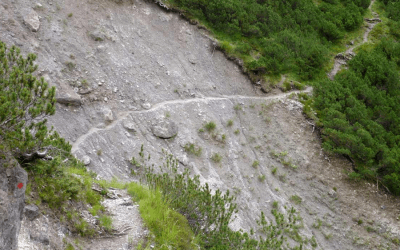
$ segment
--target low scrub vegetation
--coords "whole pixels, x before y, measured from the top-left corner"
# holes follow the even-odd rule
[[[171,155],[167,155],[165,161],[164,165],[159,168],[162,172],[157,173],[152,165],[148,167],[143,152],[140,152],[142,165],[139,167],[135,166],[140,173],[141,170],[140,178],[142,183],[147,185],[151,191],[160,194],[160,202],[165,201],[170,208],[184,216],[188,224],[194,235],[189,234],[189,230],[183,236],[186,247],[195,242],[202,249],[302,249],[303,244],[308,244],[309,240],[304,240],[299,235],[298,231],[302,224],[301,219],[294,208],[288,208],[285,215],[273,208],[272,213],[276,223],[271,223],[267,221],[265,215],[262,213],[258,222],[259,227],[256,232],[261,233],[261,237],[256,236],[254,229],[249,233],[245,233],[241,231],[232,231],[228,225],[232,221],[237,210],[237,206],[235,202],[235,196],[231,195],[228,190],[225,194],[219,190],[212,191],[206,182],[205,186],[200,184],[199,176],[191,177],[187,169],[182,172],[178,171],[178,161]],[[150,192],[142,187],[131,192],[133,196],[142,196],[141,192]],[[293,238],[297,243],[290,247],[287,243],[287,237]],[[168,208],[163,208],[162,211],[168,211]]]
[[[323,72],[321,66],[327,62],[327,56],[332,45],[342,38],[346,32],[359,28],[363,21],[362,15],[370,4],[370,0],[351,1],[347,0],[320,1],[316,4],[310,0],[270,1],[260,1],[252,0],[244,1],[236,0],[226,1],[212,0],[208,1],[198,0],[165,0],[166,3],[183,10],[188,17],[199,20],[209,28],[220,41],[219,47],[228,54],[243,58],[245,69],[254,80],[261,79],[263,75],[274,75],[292,71],[303,79],[313,79]]]
[[[400,108],[399,104],[400,88],[400,77],[398,69],[400,65],[400,44],[393,39],[383,39],[376,47],[368,51],[360,50],[353,60],[349,61],[349,69],[338,74],[334,81],[326,80],[315,86],[315,97],[313,106],[317,112],[319,123],[324,141],[323,146],[329,151],[344,155],[353,161],[355,171],[350,176],[357,179],[362,177],[373,180],[377,179],[393,193],[400,195]]]

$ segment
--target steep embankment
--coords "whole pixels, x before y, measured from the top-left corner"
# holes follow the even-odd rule
[[[37,52],[40,74],[57,86],[60,97],[56,115],[49,121],[72,144],[74,153],[102,178],[110,179],[114,176],[123,180],[132,180],[129,160],[139,153],[142,143],[153,164],[161,164],[162,148],[173,154],[179,159],[182,168],[188,168],[213,188],[233,191],[238,197],[239,215],[232,225],[235,229],[254,227],[260,211],[268,213],[276,200],[281,211],[285,205],[293,205],[299,210],[304,222],[303,234],[310,238],[315,235],[319,249],[373,249],[387,245],[395,247],[391,240],[398,235],[396,199],[384,196],[368,184],[355,184],[348,182],[343,170],[350,170],[351,166],[347,161],[326,156],[321,148],[318,134],[302,114],[302,104],[287,97],[292,94],[265,95],[243,75],[237,65],[226,59],[222,53],[215,51],[206,31],[189,24],[175,13],[166,12],[154,4],[142,1],[80,1],[76,0],[43,2],[39,5],[26,0],[4,0],[0,6],[0,39],[7,43],[22,46],[23,52]],[[24,23],[24,19],[34,8],[41,27],[34,33]],[[192,155],[183,148],[189,142],[203,149],[201,157]],[[201,131],[202,126],[211,121],[215,122],[216,128],[213,132]],[[218,154],[219,160],[212,156]]]

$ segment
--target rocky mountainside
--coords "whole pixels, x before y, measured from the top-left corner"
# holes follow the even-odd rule
[[[192,25],[175,13],[166,11],[158,5],[147,1],[75,0],[2,0],[0,4],[0,40],[10,45],[19,45],[24,53],[34,52],[38,55],[39,74],[58,89],[57,113],[48,122],[72,144],[72,152],[103,179],[132,180],[130,160],[138,155],[142,145],[146,155],[151,154],[150,164],[162,165],[163,150],[179,158],[181,168],[189,168],[192,173],[199,175],[202,182],[208,182],[212,188],[231,191],[236,194],[240,212],[231,224],[232,228],[247,230],[255,225],[261,211],[269,214],[275,200],[282,211],[284,206],[294,206],[303,218],[304,227],[301,231],[308,238],[315,237],[318,244],[317,249],[375,249],[386,246],[396,249],[395,241],[399,236],[398,199],[388,196],[369,183],[353,183],[347,180],[344,170],[351,170],[351,162],[324,154],[316,127],[302,115],[302,103],[296,101],[296,94],[275,90],[266,95],[244,75],[235,63],[225,58],[224,54],[215,49],[215,42],[201,26]],[[20,245],[27,249],[51,249],[68,234],[57,229],[57,222],[47,221],[44,228],[26,220],[21,230]],[[41,230],[50,240],[34,236]],[[213,121],[215,129],[204,125]],[[302,92],[312,93],[312,89],[308,88]],[[34,220],[46,220],[43,216]]]

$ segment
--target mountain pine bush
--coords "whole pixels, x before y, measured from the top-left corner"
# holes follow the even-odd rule
[[[0,139],[2,147],[12,151],[15,157],[19,157],[25,154],[30,154],[38,150],[42,149],[43,143],[48,134],[48,130],[46,126],[46,117],[55,114],[55,87],[49,88],[48,84],[43,78],[37,79],[33,74],[37,69],[37,65],[33,64],[37,56],[29,53],[25,59],[21,54],[20,49],[14,46],[7,48],[6,44],[0,41]]]

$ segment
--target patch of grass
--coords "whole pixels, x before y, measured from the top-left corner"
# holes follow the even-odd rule
[[[204,125],[204,128],[209,132],[211,132],[215,130],[216,129],[216,125],[215,122],[211,121],[207,123]]]
[[[277,172],[277,167],[274,167],[271,171],[271,172],[274,176]]]
[[[238,129],[237,128],[234,132],[235,135],[239,135],[240,134],[240,130]]]
[[[272,205],[273,208],[276,209],[278,208],[278,201],[274,201]]]
[[[262,174],[258,176],[258,179],[260,182],[264,182],[266,178],[266,176]]]
[[[236,104],[234,107],[234,110],[237,111],[242,111],[242,106],[240,104]]]
[[[211,158],[212,161],[216,163],[220,163],[222,159],[222,156],[220,154],[216,153],[214,153]]]
[[[96,152],[97,155],[100,156],[102,155],[102,149],[98,149]]]
[[[196,145],[193,143],[186,143],[184,147],[185,151],[191,154],[196,156],[200,156],[202,152],[202,148],[201,147]]]
[[[73,15],[73,13],[69,13],[68,16],[70,19]]]
[[[321,227],[322,223],[322,221],[318,218],[316,222],[315,223],[314,222],[312,226],[317,229],[319,229]]]
[[[302,201],[302,198],[297,195],[292,195],[290,199],[290,200],[294,202],[295,204],[300,205]]]
[[[72,71],[74,68],[75,70],[76,64],[70,61],[67,62],[65,62],[65,66],[66,66],[68,70]]]
[[[110,216],[104,215],[99,217],[99,222],[100,224],[105,230],[109,232],[113,229],[112,224],[112,218]]]
[[[154,234],[156,243],[160,246],[164,246],[160,249],[194,249],[195,247],[196,240],[188,222],[185,217],[169,207],[163,198],[162,194],[158,191],[154,190],[150,190],[137,183],[130,183],[127,188],[128,192],[139,204],[140,214],[149,230]]]
[[[66,250],[75,250],[75,249],[72,244],[68,243],[68,244],[65,249]]]
[[[233,126],[234,123],[232,119],[231,119],[227,121],[227,126],[229,127]]]
[[[255,160],[254,162],[253,160],[252,166],[253,168],[257,168],[259,165],[259,161]]]

